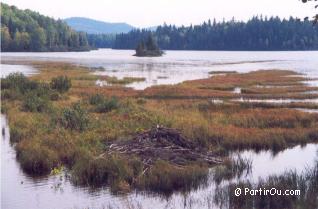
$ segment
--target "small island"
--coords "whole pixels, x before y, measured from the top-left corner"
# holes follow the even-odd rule
[[[133,56],[142,57],[158,57],[163,55],[163,51],[159,48],[157,43],[156,41],[152,35],[149,35],[148,39],[147,39],[146,43],[144,43],[143,39],[138,45],[136,48],[136,54]]]

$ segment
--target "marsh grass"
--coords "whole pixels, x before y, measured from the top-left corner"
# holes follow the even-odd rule
[[[318,206],[317,196],[318,188],[318,164],[317,161],[313,168],[309,168],[299,175],[294,171],[287,171],[283,174],[270,176],[265,179],[261,179],[256,183],[245,181],[236,183],[220,188],[218,193],[214,198],[219,206],[222,205],[228,206],[222,208],[232,208],[236,209],[243,208],[249,209],[250,208],[258,208],[263,209],[267,208],[276,209],[286,208],[291,209],[316,209]],[[274,188],[281,191],[281,194],[283,194],[285,190],[300,190],[300,196],[292,195],[242,195],[238,197],[234,195],[234,190],[237,188],[241,188],[244,193],[244,188],[270,190]]]
[[[146,80],[145,78],[141,77],[125,77],[121,79],[119,79],[115,77],[111,77],[107,76],[105,79],[107,83],[114,85],[125,85],[130,84],[136,82],[142,82]]]
[[[126,160],[120,157],[115,155],[111,155],[104,157],[100,157],[96,158],[89,154],[85,154],[80,156],[73,167],[72,171],[73,175],[73,181],[78,184],[98,186],[109,185],[115,189],[119,186],[120,182],[127,182],[125,183],[131,182],[135,171],[131,168]]]
[[[45,146],[40,145],[40,143],[35,143],[29,144],[27,143],[24,148],[20,150],[18,146],[17,151],[18,149],[17,155],[18,159],[19,159],[24,170],[30,174],[40,175],[47,174],[52,171],[50,170],[58,165],[58,157],[56,153],[52,150]]]
[[[313,87],[307,87],[302,83],[308,79],[300,76],[294,72],[283,70],[260,70],[258,71],[254,71],[247,73],[228,73],[224,75],[216,75],[209,78],[184,82],[180,84],[167,86],[156,86],[147,88],[143,93],[144,96],[148,98],[167,99],[192,99],[215,98],[221,99],[238,98],[242,97],[247,98],[269,99],[286,98],[302,99],[309,98],[317,98],[318,95],[304,93],[316,89]],[[232,91],[237,87],[244,89],[241,94],[237,94]],[[257,88],[254,86],[272,86],[272,88]],[[291,86],[288,88],[276,88],[280,86]]]
[[[246,177],[248,175],[252,172],[252,159],[242,158],[241,156],[237,156],[230,159],[226,161],[223,165],[217,166],[213,169],[212,176],[213,174],[213,180],[219,185],[222,181],[226,180],[237,179],[242,177]]]
[[[192,141],[199,149],[208,150],[218,155],[233,149],[282,149],[295,144],[303,144],[318,140],[318,122],[317,115],[300,112],[296,110],[287,110],[286,107],[305,107],[318,108],[316,104],[298,103],[280,105],[262,104],[237,104],[227,100],[238,96],[228,91],[234,87],[250,88],[255,85],[284,84],[293,84],[297,85],[305,78],[291,77],[286,76],[296,74],[290,71],[259,71],[242,74],[235,73],[198,80],[190,81],[175,85],[150,87],[143,91],[139,91],[119,86],[98,87],[94,84],[95,79],[106,79],[97,75],[92,75],[88,69],[63,63],[36,63],[40,73],[28,78],[20,74],[14,74],[5,79],[1,79],[1,94],[2,104],[1,111],[7,113],[11,132],[11,142],[16,143],[18,159],[23,169],[33,174],[49,174],[52,169],[62,166],[67,166],[72,170],[74,181],[80,184],[91,185],[109,185],[115,193],[121,190],[128,191],[135,188],[167,193],[177,190],[188,190],[197,186],[204,182],[207,166],[198,164],[178,168],[162,161],[155,162],[153,167],[146,173],[140,176],[144,168],[140,164],[139,160],[123,154],[104,156],[105,150],[109,143],[115,140],[131,140],[136,134],[160,125],[166,127],[178,129],[187,139]],[[56,88],[52,89],[51,80],[60,76],[73,80],[68,91],[60,91]],[[236,172],[244,170],[244,166],[224,165]],[[221,98],[226,100],[221,104],[213,104],[210,98]]]
[[[200,186],[204,185],[207,181],[208,173],[208,169],[204,166],[200,167],[199,165],[191,165],[184,167],[176,167],[164,161],[158,160],[155,164],[146,175],[138,179],[137,186],[138,188],[158,192],[166,195],[170,195],[173,191],[177,191],[179,190],[184,191],[188,191],[192,189],[198,188]]]
[[[193,165],[181,168],[172,165],[167,162],[159,160],[145,174],[143,171],[143,165],[137,158],[128,159],[115,155],[108,155],[96,158],[87,154],[83,154],[77,161],[73,167],[72,171],[74,184],[87,185],[98,187],[103,186],[109,186],[114,193],[130,191],[133,187],[143,190],[153,191],[167,195],[171,195],[173,191],[188,191],[191,189],[196,188],[205,183],[207,179],[208,171],[207,167],[202,167],[195,165]]]

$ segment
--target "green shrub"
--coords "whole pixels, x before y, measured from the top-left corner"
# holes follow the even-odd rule
[[[96,112],[101,113],[105,113],[110,111],[114,109],[117,109],[119,105],[118,103],[118,99],[114,97],[112,98],[108,100],[109,99],[103,99],[105,100],[100,103],[96,105]]]
[[[59,76],[57,77],[56,77],[52,79],[50,84],[52,89],[54,89],[60,92],[61,93],[67,92],[71,87],[72,86],[71,82],[71,78],[70,80],[67,76]]]
[[[26,95],[23,101],[22,107],[24,111],[35,112],[43,112],[48,109],[49,103],[49,102],[46,98],[37,96],[36,94],[32,92]]]
[[[8,89],[15,88],[19,87],[28,81],[27,77],[25,76],[21,73],[11,73],[5,78],[1,79],[1,89]]]
[[[1,92],[1,99],[4,100],[15,100],[19,98],[20,98],[21,94],[20,92],[10,89],[2,89]]]
[[[40,97],[44,97],[48,98],[49,95],[52,91],[49,84],[45,83],[38,83],[38,85],[36,89],[34,89],[34,93],[38,96]]]
[[[65,108],[62,113],[61,122],[61,123],[64,127],[69,129],[81,131],[85,130],[88,126],[89,122],[88,113],[83,109],[79,103],[77,103],[70,108]]]
[[[21,73],[10,73],[6,78],[2,79],[1,80],[1,89],[9,89],[21,92],[23,94],[31,90],[37,89],[38,87],[38,83],[34,81],[31,81],[25,76]]]
[[[97,95],[94,95],[89,98],[89,102],[91,105],[95,105],[95,112],[101,113],[105,113],[110,111],[114,109],[117,109],[119,105],[118,99],[116,97],[112,97],[111,99],[106,98],[99,94],[95,94]]]

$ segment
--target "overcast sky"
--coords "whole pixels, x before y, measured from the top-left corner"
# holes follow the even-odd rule
[[[56,18],[64,18],[77,16],[86,17],[109,22],[125,22],[138,27],[145,27],[158,25],[163,23],[181,25],[197,24],[209,19],[217,18],[217,20],[230,19],[234,16],[238,20],[246,20],[255,15],[276,16],[285,17],[294,16],[302,18],[315,13],[312,5],[307,5],[298,0],[1,0],[1,1],[18,7],[22,9],[31,9],[39,12],[45,15]]]

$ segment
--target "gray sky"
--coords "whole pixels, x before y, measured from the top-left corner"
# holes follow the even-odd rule
[[[158,25],[163,23],[181,25],[197,24],[209,19],[217,18],[217,20],[230,19],[234,16],[238,20],[246,20],[254,15],[261,14],[269,16],[273,15],[283,17],[295,16],[302,18],[315,13],[313,4],[304,4],[297,0],[1,0],[2,2],[17,6],[22,9],[31,9],[39,12],[45,15],[56,18],[63,18],[77,16],[86,17],[109,22],[125,22],[138,27],[145,27]]]

